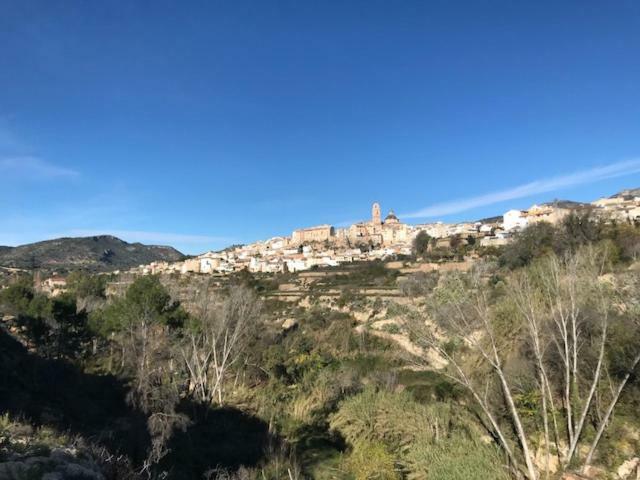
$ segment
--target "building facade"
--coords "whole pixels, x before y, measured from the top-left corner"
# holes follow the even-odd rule
[[[327,241],[331,241],[335,234],[335,230],[333,226],[327,225],[320,225],[318,226],[295,230],[292,235],[292,243],[297,244],[317,242]]]

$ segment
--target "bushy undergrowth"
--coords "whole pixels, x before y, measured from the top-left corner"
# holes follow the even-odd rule
[[[352,448],[347,464],[356,478],[375,478],[368,469],[369,465],[384,465],[385,478],[397,478],[400,472],[412,479],[447,480],[460,480],[472,478],[508,479],[502,466],[500,456],[494,447],[482,442],[483,432],[473,417],[461,408],[448,403],[433,402],[426,404],[418,403],[411,395],[404,392],[392,392],[369,387],[362,392],[341,402],[338,411],[330,417],[330,426],[344,437]],[[369,462],[362,462],[363,450],[369,457]],[[397,465],[393,470],[390,465]]]
[[[507,480],[511,478],[504,463],[504,457],[494,445],[485,443],[477,439],[472,439],[456,433],[433,444],[418,443],[408,451],[404,459],[405,466],[408,472],[407,476],[408,480],[461,480],[478,479]]]

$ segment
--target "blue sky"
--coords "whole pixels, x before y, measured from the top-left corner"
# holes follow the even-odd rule
[[[556,198],[590,200],[640,183],[640,3],[634,1],[375,1],[172,1],[111,2],[3,0],[0,7],[0,244],[14,245],[64,235],[115,234],[127,240],[171,244],[188,254],[288,233],[295,227],[326,223],[338,224],[367,217],[374,200],[415,222],[480,218]]]

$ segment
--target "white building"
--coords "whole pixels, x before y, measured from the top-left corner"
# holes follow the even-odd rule
[[[488,224],[482,224],[479,228],[479,232],[486,235],[490,235],[493,232],[494,228],[492,225]]]
[[[525,228],[528,224],[528,220],[525,215],[523,211],[519,210],[510,210],[503,215],[503,227],[506,231],[510,231],[516,229],[520,229]]]
[[[294,272],[308,269],[307,259],[301,258],[297,258],[293,259],[286,259],[287,270],[290,272]]]
[[[425,231],[430,237],[435,238],[444,238],[450,235],[449,230],[450,226],[441,222],[438,222],[430,224],[425,224],[416,226],[414,231],[416,235],[421,231]]]

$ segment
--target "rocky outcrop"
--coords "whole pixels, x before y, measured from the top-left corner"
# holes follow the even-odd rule
[[[7,480],[21,480],[27,478],[38,478],[44,480],[105,480],[99,468],[91,459],[78,453],[74,448],[58,448],[50,451],[44,450],[21,454],[8,454],[8,458],[0,466],[0,478]]]
[[[616,472],[618,476],[621,480],[633,480],[640,479],[640,457],[635,457],[622,463]]]
[[[289,330],[293,328],[298,325],[298,320],[294,318],[288,318],[283,321],[282,325],[282,329],[285,330]]]

